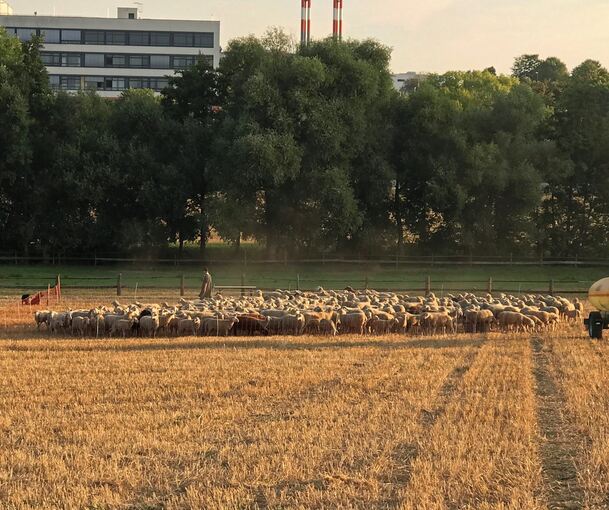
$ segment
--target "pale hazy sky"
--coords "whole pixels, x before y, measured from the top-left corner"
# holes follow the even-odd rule
[[[444,72],[450,70],[480,69],[493,65],[501,72],[509,72],[514,57],[524,53],[538,53],[544,56],[558,56],[571,68],[587,58],[597,59],[609,67],[609,0],[344,0],[345,36],[357,38],[375,38],[393,48],[392,71]],[[221,43],[225,44],[231,38],[252,33],[260,35],[270,26],[281,26],[298,38],[300,11],[300,0],[143,0],[143,18],[219,19],[221,23]],[[132,1],[84,0],[8,0],[17,14],[28,14],[38,11],[39,15],[55,13],[59,15],[115,16],[117,6],[133,6]],[[330,35],[332,19],[332,0],[312,0],[312,30],[314,38]]]

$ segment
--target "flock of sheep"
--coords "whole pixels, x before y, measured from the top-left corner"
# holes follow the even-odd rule
[[[131,336],[154,337],[158,335],[168,336],[287,335],[313,334],[322,335],[351,334],[440,334],[460,332],[525,331],[552,329],[561,321],[577,321],[583,313],[583,304],[577,299],[571,301],[563,297],[547,295],[530,295],[514,296],[505,294],[478,296],[470,293],[437,297],[432,293],[425,296],[411,296],[399,293],[348,289],[341,292],[319,288],[315,291],[257,291],[253,296],[225,297],[219,294],[210,299],[190,301],[181,298],[177,305],[135,303],[124,305],[116,301],[109,307],[103,306],[87,310],[70,310],[65,312],[37,311],[34,318],[38,329],[45,327],[49,333],[58,335],[126,337]]]

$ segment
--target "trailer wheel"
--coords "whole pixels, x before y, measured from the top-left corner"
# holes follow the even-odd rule
[[[595,339],[602,339],[604,322],[600,312],[596,311],[590,313],[588,321],[588,330],[590,338]]]

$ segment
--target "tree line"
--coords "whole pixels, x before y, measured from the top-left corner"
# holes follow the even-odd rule
[[[0,31],[0,250],[14,250],[26,255],[89,255],[95,252],[150,253],[176,243],[180,248],[195,241],[203,251],[212,231],[238,249],[242,239],[256,239],[272,257],[330,254],[424,254],[562,256],[601,257],[609,247],[609,73],[597,62],[589,59],[569,72],[560,59],[526,55],[515,59],[512,76],[499,75],[492,69],[431,75],[397,93],[393,88],[389,69],[390,49],[377,42],[320,40],[301,48],[276,29],[259,38],[249,37],[231,40],[217,70],[202,62],[177,74],[159,97],[149,91],[128,90],[117,100],[107,100],[88,92],[76,95],[50,91],[46,71],[39,58],[40,39],[22,43]]]

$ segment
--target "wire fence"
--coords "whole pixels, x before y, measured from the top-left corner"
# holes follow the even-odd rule
[[[281,258],[261,258],[258,251],[248,255],[248,250],[243,250],[238,256],[216,258],[209,256],[194,258],[181,258],[176,255],[172,257],[149,257],[100,256],[76,257],[65,256],[47,257],[0,253],[0,264],[12,264],[16,265],[33,264],[57,265],[70,264],[99,266],[121,264],[137,266],[145,265],[174,266],[206,265],[235,266],[247,267],[249,265],[323,265],[328,264],[366,266],[375,265],[396,267],[418,265],[441,266],[558,266],[585,267],[609,267],[609,259],[599,258],[584,258],[576,257],[570,258],[538,257],[492,256],[431,255],[425,256],[413,256],[397,255],[390,257],[335,257],[337,256],[292,259],[287,257]]]
[[[374,289],[380,291],[397,291],[405,293],[437,293],[441,295],[458,292],[487,293],[586,294],[593,280],[539,280],[497,279],[450,279],[427,275],[416,278],[394,279],[381,276],[357,278],[348,276],[324,277],[306,277],[299,274],[289,275],[265,276],[257,275],[249,278],[243,273],[240,275],[223,277],[220,284],[215,287],[216,292],[231,294],[248,294],[256,290],[272,290],[276,289],[299,290],[313,290],[319,287],[329,290],[340,290],[350,287],[354,289]],[[187,275],[183,273],[155,276],[117,273],[116,276],[64,276],[53,274],[30,276],[0,276],[0,288],[3,293],[13,294],[24,293],[47,288],[60,282],[62,290],[85,293],[104,291],[117,296],[128,295],[136,295],[142,291],[158,291],[162,293],[175,293],[180,296],[190,296],[198,294],[201,283],[201,277]]]

